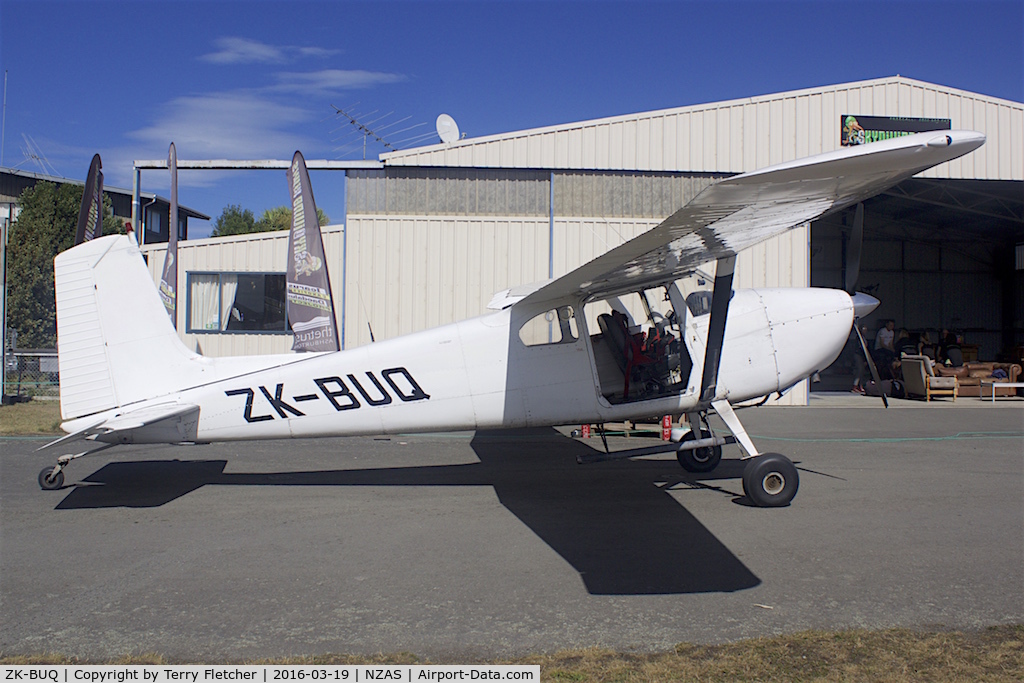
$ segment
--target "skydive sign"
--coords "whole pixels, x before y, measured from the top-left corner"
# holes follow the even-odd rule
[[[920,132],[951,129],[951,120],[947,119],[868,116],[844,114],[840,118],[841,146],[853,146],[907,135]]]

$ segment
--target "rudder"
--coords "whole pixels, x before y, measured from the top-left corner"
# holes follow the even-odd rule
[[[190,370],[191,360],[199,358],[182,344],[168,317],[136,244],[128,235],[112,235],[83,243],[58,255],[54,261],[61,410],[64,419],[71,419],[169,393],[184,386],[197,368]]]

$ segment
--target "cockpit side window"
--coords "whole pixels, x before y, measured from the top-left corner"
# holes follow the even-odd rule
[[[579,334],[573,306],[563,306],[545,312],[534,317],[525,323],[520,329],[519,335],[522,342],[525,346],[539,346],[553,344],[568,344],[577,341]]]

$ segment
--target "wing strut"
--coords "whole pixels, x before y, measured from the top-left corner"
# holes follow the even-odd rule
[[[714,284],[700,395],[702,403],[709,403],[722,419],[745,451],[747,459],[760,455],[726,398],[716,400],[718,375],[724,341],[726,323],[731,296],[736,257],[732,255],[718,260]],[[696,423],[696,413],[688,416],[694,434],[701,434],[699,427]]]
[[[702,403],[709,403],[715,400],[717,389],[717,379],[723,344],[728,310],[732,292],[732,285],[736,256],[732,255],[718,260],[713,291],[708,333],[705,352],[700,399]]]

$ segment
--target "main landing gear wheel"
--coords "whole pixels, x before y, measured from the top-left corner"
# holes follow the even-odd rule
[[[747,464],[742,477],[744,493],[758,507],[780,507],[788,505],[796,494],[799,486],[799,476],[796,468],[790,460],[781,454],[768,453],[752,458]]]
[[[39,485],[44,490],[56,490],[61,488],[64,483],[64,476],[63,472],[55,467],[48,467],[39,472],[38,479]]]
[[[684,470],[693,473],[705,473],[714,470],[721,461],[722,450],[721,446],[709,446],[700,448],[677,451],[677,460]],[[697,438],[692,431],[683,436],[683,441],[692,441]],[[701,438],[709,438],[713,435],[707,430],[702,430]]]

